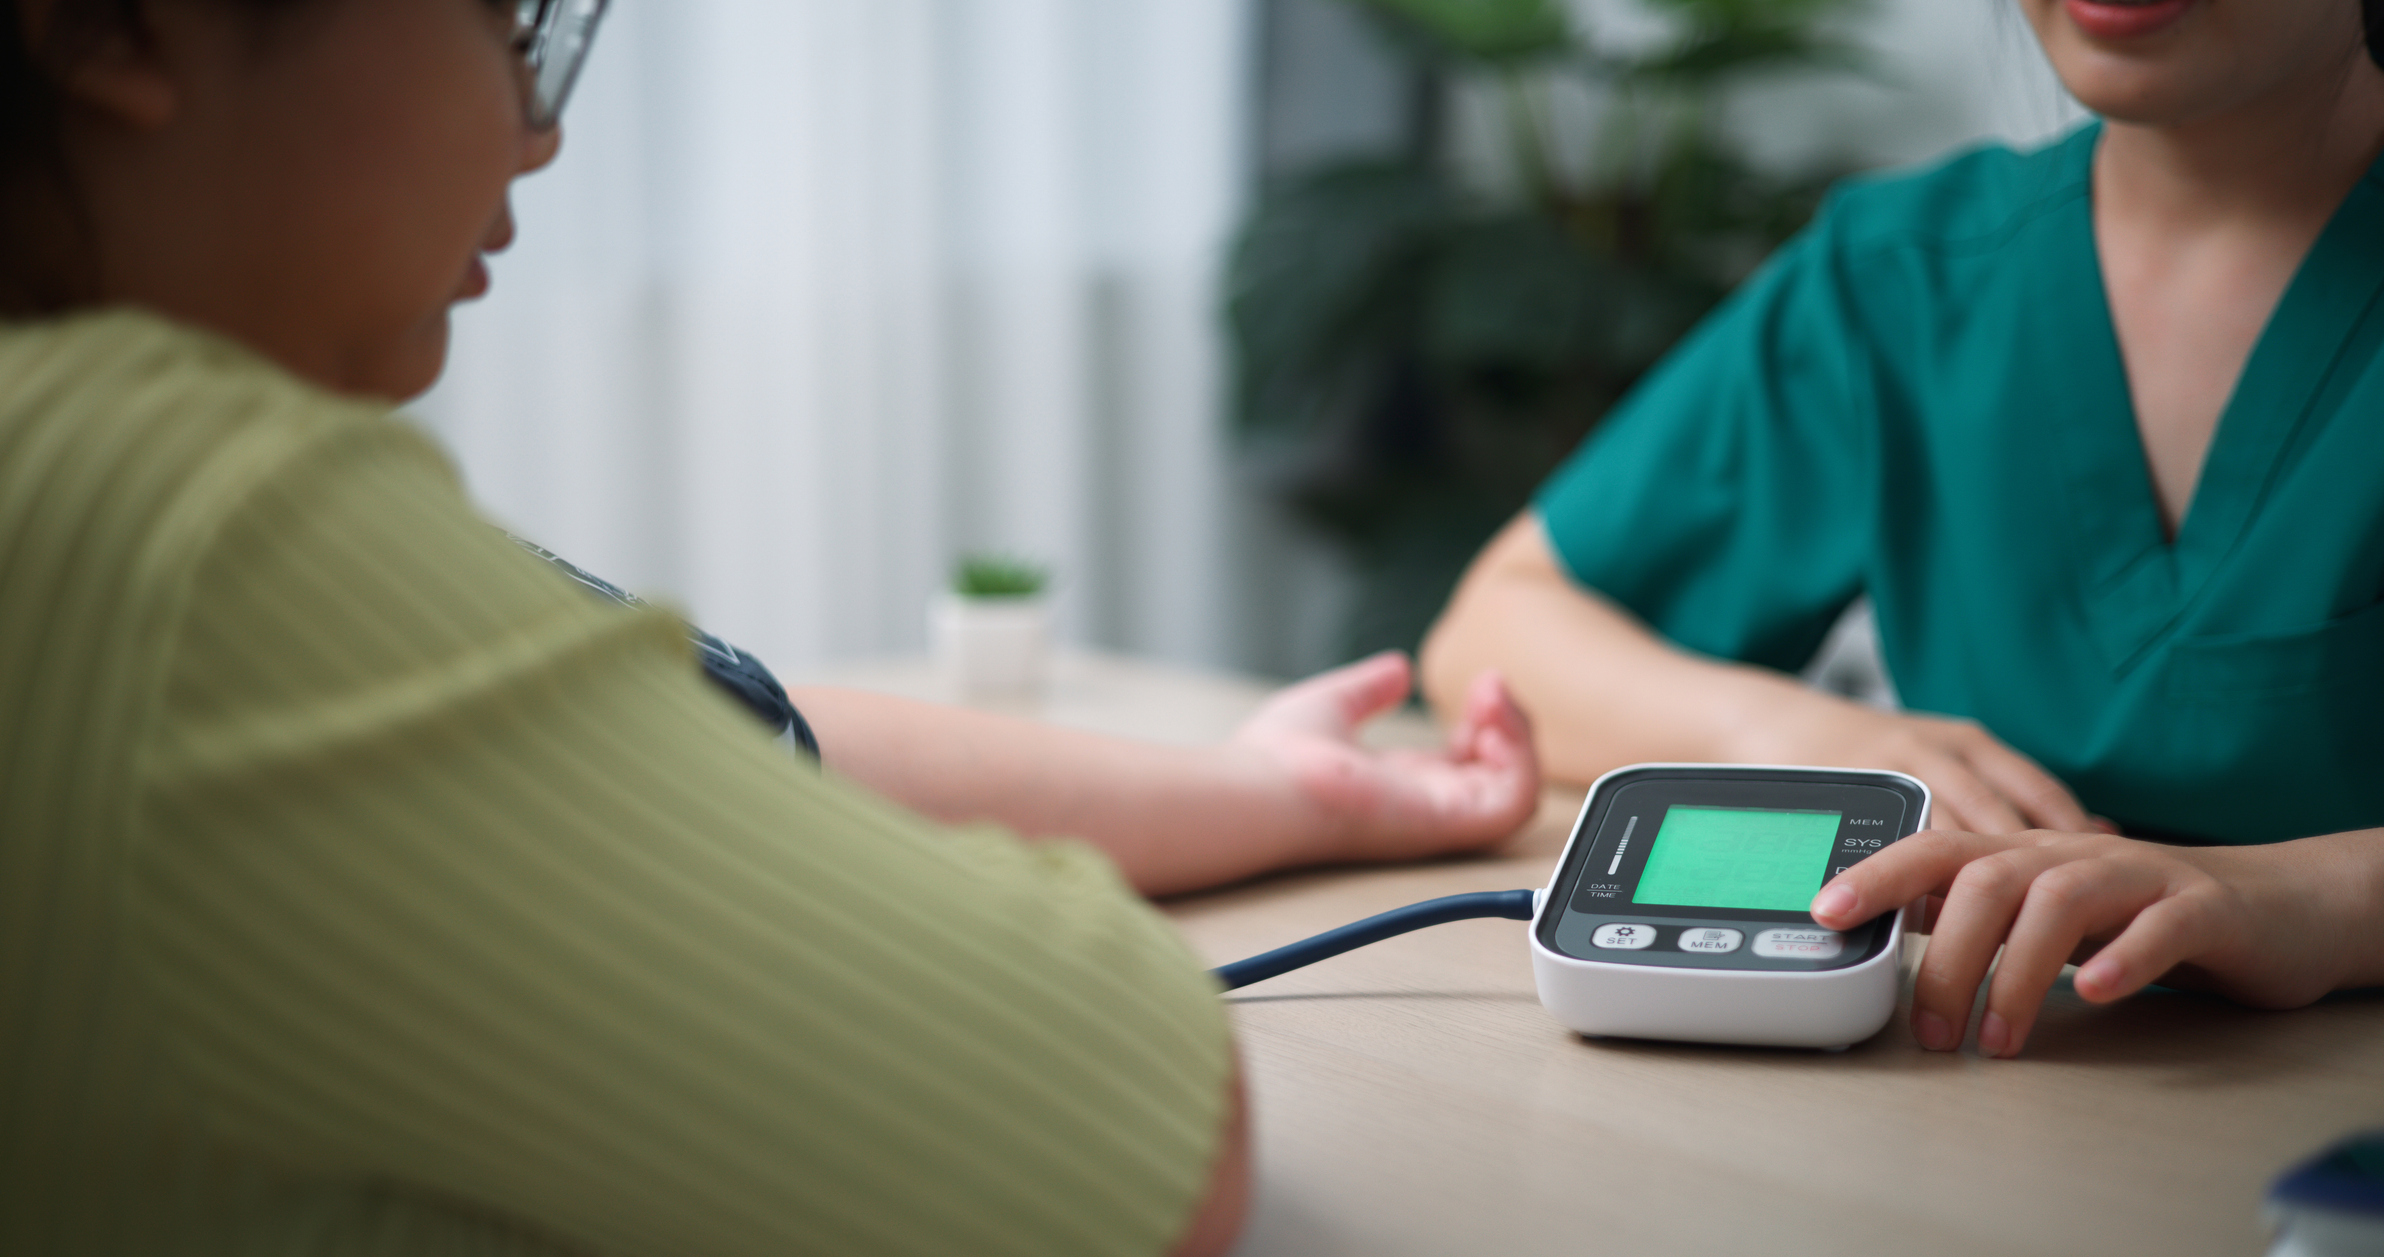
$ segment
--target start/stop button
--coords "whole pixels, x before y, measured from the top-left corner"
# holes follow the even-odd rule
[[[1758,957],[1780,959],[1827,960],[1836,958],[1843,952],[1845,939],[1841,933],[1818,928],[1776,928],[1763,931],[1756,936],[1752,953]]]

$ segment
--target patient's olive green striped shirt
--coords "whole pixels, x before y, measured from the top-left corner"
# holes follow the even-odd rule
[[[600,606],[478,519],[426,439],[379,409],[326,397],[226,343],[120,312],[0,330],[0,1254],[1027,1254],[1160,1252],[1181,1231],[1209,1174],[1229,1056],[1213,986],[1171,931],[1088,849],[945,831],[795,762],[698,678],[679,627],[661,614]]]

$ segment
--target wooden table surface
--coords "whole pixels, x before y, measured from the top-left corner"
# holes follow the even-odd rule
[[[1252,1094],[1261,1186],[1241,1254],[1916,1254],[2259,1254],[2266,1244],[2258,1206],[2267,1183],[2290,1164],[2349,1131],[2384,1126],[2384,994],[2345,995],[2293,1013],[2265,1013],[2190,994],[2155,992],[2097,1009],[2059,987],[2020,1060],[1921,1052],[1900,1016],[1876,1038],[1842,1053],[1586,1040],[1559,1027],[1536,1003],[1522,922],[1461,921],[1396,939],[1230,994]],[[1212,962],[1234,960],[1389,908],[1445,894],[1545,885],[1582,796],[1552,789],[1534,823],[1490,856],[1423,865],[1311,871],[1174,901],[1165,908]],[[1264,693],[1252,682],[1080,654],[1060,658],[1039,716],[1080,727],[1180,742],[1221,737]],[[933,670],[915,661],[844,669],[825,679],[933,698],[941,691]],[[1385,723],[1375,740],[1415,743],[1431,730],[1412,714]]]

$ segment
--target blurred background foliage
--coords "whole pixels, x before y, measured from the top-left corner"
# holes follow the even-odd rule
[[[1240,441],[1270,489],[1345,549],[1358,578],[1343,653],[1416,645],[1469,558],[1650,365],[1809,215],[1840,169],[1764,170],[1750,162],[1725,125],[1732,90],[1765,75],[1868,73],[1860,51],[1832,34],[1858,0],[1636,0],[1656,35],[1619,50],[1559,0],[1342,0],[1370,18],[1402,61],[1410,87],[1403,150],[1392,156],[1327,161],[1276,175],[1263,189],[1237,240],[1229,282]]]

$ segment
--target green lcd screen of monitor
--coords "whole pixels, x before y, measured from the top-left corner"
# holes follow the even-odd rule
[[[1842,812],[1786,811],[1676,805],[1669,808],[1650,849],[1632,901],[1640,904],[1804,912],[1821,886],[1836,839]]]

